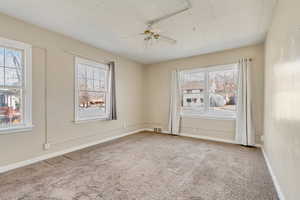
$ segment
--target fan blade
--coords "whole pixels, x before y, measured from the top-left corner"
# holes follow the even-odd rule
[[[167,36],[161,35],[160,34],[160,39],[161,39],[172,44],[176,44],[178,42],[176,40]]]
[[[124,35],[126,36],[121,36],[122,39],[124,39],[136,37],[143,35],[146,35],[143,33],[137,33],[139,34],[126,35],[128,36]]]

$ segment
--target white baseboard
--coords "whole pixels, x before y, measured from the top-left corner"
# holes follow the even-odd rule
[[[47,154],[40,156],[27,160],[22,161],[4,166],[0,166],[0,173],[6,172],[11,170],[29,165],[35,163],[55,157],[68,153],[75,151],[92,146],[102,143],[103,143],[120,138],[133,134],[144,131],[146,131],[146,129],[140,129],[120,135],[92,142],[81,145],[64,150]]]
[[[216,138],[206,136],[192,135],[194,134],[181,133],[180,136],[190,137],[193,138],[206,140],[220,142],[234,144],[238,144],[235,141],[231,140],[222,139]]]
[[[154,132],[154,130],[150,128],[145,128],[144,131],[150,132]]]
[[[220,142],[234,144],[238,144],[235,141],[231,140],[221,139],[212,137],[197,135],[195,135],[187,133],[180,133],[178,136],[190,137],[193,138],[206,140]],[[171,134],[169,131],[164,130],[160,133],[168,134],[172,135]],[[154,132],[154,130],[150,128],[146,128],[145,131]]]
[[[207,136],[195,135],[187,133],[180,133],[178,136],[190,137],[193,138],[205,140],[219,142],[233,144],[239,144],[237,143],[233,140],[229,140],[223,139],[212,137]],[[154,132],[154,130],[150,128],[143,129],[146,131],[153,132]],[[260,144],[255,144],[254,146],[258,148],[260,148],[263,146]],[[173,135],[168,131],[164,131],[164,130],[161,133]]]
[[[216,138],[212,137],[197,135],[195,135],[187,133],[181,133],[177,136],[181,136],[193,138],[205,140],[218,142],[234,144],[238,144],[233,140],[229,140]],[[150,128],[146,128],[145,131],[155,132]],[[168,131],[163,131],[160,133],[168,134],[172,134]],[[260,145],[255,145],[258,147],[260,147]]]
[[[270,163],[266,153],[265,152],[264,148],[262,147],[261,149],[265,160],[269,171],[276,189],[278,196],[280,200],[285,200],[285,198],[280,186],[278,180],[275,175]]]

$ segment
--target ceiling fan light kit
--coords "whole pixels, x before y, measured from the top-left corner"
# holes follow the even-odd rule
[[[146,30],[140,35],[144,35],[144,40],[147,44],[144,46],[148,47],[148,46],[153,44],[153,41],[162,41],[167,42],[171,44],[176,44],[177,42],[178,41],[170,37],[162,35],[159,31],[153,29],[153,25],[165,20],[166,20],[176,15],[183,13],[192,8],[192,6],[189,0],[185,0],[187,4],[188,5],[184,8],[180,10],[166,15],[150,21],[146,24],[147,26]]]

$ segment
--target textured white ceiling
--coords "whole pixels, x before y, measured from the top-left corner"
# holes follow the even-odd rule
[[[192,9],[160,23],[155,26],[165,34],[174,38],[179,42],[176,45],[160,42],[146,49],[142,37],[137,34],[144,31],[146,22],[171,12],[184,8],[186,4],[185,0],[20,0],[1,0],[0,11],[4,13],[48,29],[57,32],[67,35],[100,48],[125,56],[142,63],[153,63],[172,59],[185,57],[249,45],[258,43],[264,40],[272,15],[272,11],[276,0],[190,0],[192,5]]]

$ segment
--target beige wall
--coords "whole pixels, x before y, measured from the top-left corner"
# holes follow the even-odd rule
[[[257,135],[261,135],[262,135],[263,125],[262,121],[263,117],[263,95],[264,93],[263,88],[264,66],[264,44],[253,46],[204,55],[181,59],[150,65],[146,67],[146,93],[147,97],[146,104],[146,120],[149,128],[157,127],[161,127],[166,130],[168,125],[169,103],[170,95],[169,91],[170,85],[170,79],[171,71],[175,69],[179,69],[203,67],[215,65],[219,65],[232,63],[236,63],[240,58],[249,57],[253,59],[252,74],[252,81],[254,104],[255,124],[257,128]],[[184,117],[182,121],[182,132],[187,134],[210,137],[226,140],[234,140],[235,128],[235,120],[213,120],[209,119]],[[260,141],[260,136],[256,137]]]
[[[299,200],[300,192],[300,111],[299,107],[300,97],[300,14],[299,10],[300,6],[300,0],[279,0],[274,16],[272,24],[266,42],[266,50],[265,95],[265,114],[264,118],[265,126],[265,142],[264,147],[272,168],[284,195],[286,200]]]
[[[28,43],[33,46],[33,121],[34,127],[32,132],[16,133],[0,135],[0,166],[32,158],[52,152],[62,150],[89,142],[114,136],[144,127],[143,102],[143,88],[144,66],[132,61],[98,49],[67,37],[34,26],[4,15],[0,14],[0,37],[16,40]],[[73,52],[79,55],[101,62],[106,62],[112,60],[116,62],[116,76],[118,119],[117,121],[101,121],[78,124],[73,124],[74,116],[74,56],[67,52]],[[43,144],[47,141],[51,144],[51,148],[47,151],[43,151]]]

